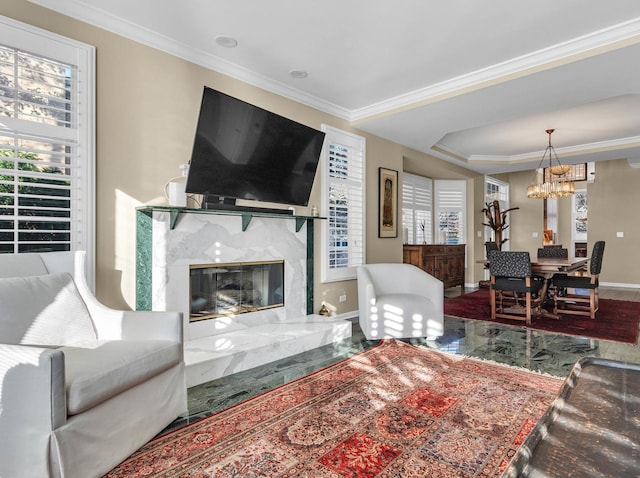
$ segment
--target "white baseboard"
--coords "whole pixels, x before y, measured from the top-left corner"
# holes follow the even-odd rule
[[[623,288],[640,289],[640,284],[630,284],[622,283],[604,282],[600,281],[599,284],[601,286],[610,287]]]

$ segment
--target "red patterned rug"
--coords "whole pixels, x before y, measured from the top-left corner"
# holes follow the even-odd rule
[[[364,477],[499,477],[517,448],[553,400],[563,381],[559,379],[482,361],[445,354],[389,339],[375,347],[329,367],[151,441],[107,476],[112,477],[308,477],[313,478]]]
[[[640,317],[640,302],[600,299],[596,319],[592,319],[587,316],[565,315],[558,319],[544,317],[532,319],[532,323],[527,328],[583,337],[601,339],[633,344],[637,343]],[[444,306],[444,312],[447,316],[478,320],[491,321],[490,316],[489,289],[480,289],[479,290],[453,298],[445,299]],[[511,325],[525,326],[523,321],[504,319],[495,319],[496,323]]]

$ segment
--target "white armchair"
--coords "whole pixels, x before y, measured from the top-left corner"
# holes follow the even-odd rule
[[[98,302],[86,284],[83,252],[53,252],[40,254],[0,254],[0,416],[0,477],[87,477],[100,476],[109,471],[187,410],[185,370],[182,343],[182,318],[180,313],[119,311],[108,308]]]
[[[359,266],[357,273],[360,328],[368,340],[387,338],[408,338],[425,337],[431,339],[443,335],[444,307],[444,291],[442,282],[413,265],[398,263],[383,263]]]

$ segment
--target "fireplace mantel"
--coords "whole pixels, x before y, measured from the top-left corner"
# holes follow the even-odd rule
[[[192,215],[205,215],[213,218],[218,217],[232,219],[235,215],[241,222],[240,226],[242,233],[246,233],[253,219],[285,221],[295,221],[295,232],[299,233],[306,223],[306,314],[313,314],[314,308],[313,298],[314,286],[314,226],[315,220],[327,219],[322,217],[264,212],[255,212],[162,206],[147,205],[137,208],[136,243],[136,310],[153,310],[152,288],[154,265],[154,261],[165,261],[164,257],[158,257],[160,253],[153,243],[158,240],[154,236],[154,218],[157,223],[161,217],[165,217],[169,220],[163,220],[166,224],[164,233],[169,234],[176,231],[182,217]]]
[[[224,215],[241,216],[242,220],[242,230],[246,231],[251,221],[255,217],[266,217],[282,219],[292,219],[296,221],[296,232],[298,232],[307,221],[327,218],[315,216],[287,214],[266,211],[261,212],[255,211],[233,210],[227,209],[223,210],[199,208],[176,207],[168,206],[157,206],[150,205],[137,208],[137,212],[150,213],[154,211],[162,211],[170,213],[170,229],[174,229],[181,216],[185,214],[209,214]]]
[[[319,217],[261,212],[204,210],[161,206],[145,206],[137,209],[136,222],[136,309],[141,310],[175,310],[183,313],[184,351],[188,387],[344,339],[351,336],[351,321],[339,318],[313,315],[314,263],[314,225]],[[283,306],[190,322],[189,313],[191,308],[190,267],[199,264],[248,263],[254,261],[282,261],[284,268],[283,279],[284,299]]]

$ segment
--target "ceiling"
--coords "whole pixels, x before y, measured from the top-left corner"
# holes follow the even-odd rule
[[[634,166],[640,166],[640,3],[636,0],[541,0],[526,3],[509,0],[449,0],[445,2],[430,0],[322,0],[187,0],[30,0],[30,1],[351,121],[357,128],[481,173],[496,173],[537,168],[548,141],[545,129],[556,128],[551,140],[563,164],[625,158]],[[225,48],[214,41],[220,34],[237,39],[237,48]],[[291,69],[309,73],[305,79],[291,77]]]

